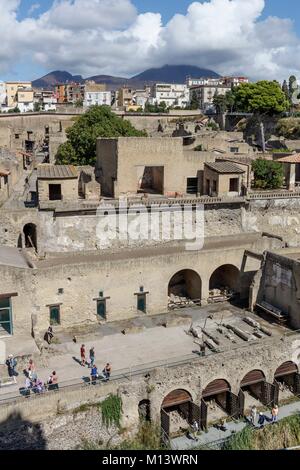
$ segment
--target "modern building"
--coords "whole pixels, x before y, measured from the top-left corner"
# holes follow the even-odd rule
[[[28,81],[29,82],[25,82],[9,81],[10,82],[6,82],[6,105],[8,109],[12,109],[18,105],[18,91],[27,90],[32,90],[32,83]],[[31,97],[28,93],[24,93],[24,96],[22,96],[22,100],[31,98]],[[32,101],[33,103],[33,95],[32,97]]]
[[[212,84],[208,85],[209,84],[199,85],[193,86],[189,89],[190,93],[190,100],[195,94],[199,105],[199,108],[203,111],[214,110],[213,100],[216,94],[224,95],[231,90],[231,86],[229,85]]]
[[[152,88],[150,102],[153,104],[161,105],[162,101],[166,103],[167,107],[186,107],[189,102],[189,90],[187,85],[183,84],[178,84],[156,83]]]
[[[112,98],[111,91],[106,91],[106,84],[97,84],[94,82],[86,82],[84,92],[84,100],[83,104],[86,108],[94,105],[98,105],[100,106],[104,105],[111,106]]]
[[[129,88],[125,87],[118,89],[118,94],[117,103],[118,107],[124,108],[125,107],[126,108],[134,104],[133,101],[133,90]]]
[[[34,92],[32,88],[19,88],[17,92],[17,105],[21,113],[33,111],[34,109]]]

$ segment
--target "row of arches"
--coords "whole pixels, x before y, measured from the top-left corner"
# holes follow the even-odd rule
[[[168,289],[168,294],[169,298],[186,298],[195,301],[201,301],[202,297],[202,279],[196,271],[190,269],[186,269],[180,271],[173,275],[169,282]],[[209,282],[209,291],[219,290],[220,292],[224,292],[225,290],[239,294],[241,289],[240,282],[240,270],[235,266],[228,263],[217,268],[210,277]]]
[[[202,392],[200,403],[195,403],[189,390],[177,389],[172,391],[164,397],[161,406],[161,423],[162,429],[165,435],[169,435],[175,429],[172,429],[172,416],[176,413],[180,416],[181,420],[185,420],[187,424],[191,424],[196,420],[202,429],[206,429],[209,422],[213,422],[227,416],[234,418],[238,418],[244,416],[246,410],[254,404],[259,405],[271,406],[279,403],[280,397],[280,386],[283,385],[291,391],[289,392],[295,395],[300,395],[300,376],[298,367],[292,360],[284,363],[275,371],[273,383],[268,383],[265,375],[262,370],[253,370],[247,373],[241,380],[238,395],[235,395],[229,382],[224,379],[218,379],[214,380],[207,385]]]

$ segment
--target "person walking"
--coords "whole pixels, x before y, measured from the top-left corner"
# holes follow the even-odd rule
[[[98,377],[98,370],[96,365],[93,365],[92,369],[91,367],[91,380],[93,385],[95,384]]]
[[[253,407],[252,405],[250,416],[250,420],[252,425],[255,426],[256,422],[257,413],[257,409],[255,405]]]
[[[51,327],[50,325],[46,333],[46,335],[47,342],[50,346],[52,340],[54,336],[52,325]]]
[[[11,354],[7,357],[6,364],[8,368],[8,374],[10,378],[14,378],[13,379],[16,384],[16,373],[15,368],[17,364],[17,362],[13,355]]]
[[[86,364],[86,355],[85,346],[83,343],[80,349],[81,363],[82,366],[85,366]]]
[[[94,365],[95,359],[95,349],[96,348],[92,347],[89,352],[90,364],[90,368],[92,369]]]
[[[276,405],[274,406],[273,407],[271,413],[272,417],[271,419],[271,423],[274,424],[277,422],[278,418],[279,409],[277,405]]]

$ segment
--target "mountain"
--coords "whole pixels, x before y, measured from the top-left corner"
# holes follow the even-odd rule
[[[217,78],[220,76],[213,71],[206,69],[200,68],[196,66],[182,65],[166,65],[159,68],[155,68],[149,69],[131,78],[131,81],[154,82],[177,83],[185,83],[187,77],[189,76],[193,78],[206,77],[213,78]]]
[[[100,84],[102,83],[107,85],[109,89],[115,90],[123,86],[141,88],[145,85],[151,85],[156,82],[175,83],[185,83],[187,76],[190,76],[194,78],[205,77],[216,78],[220,75],[211,70],[200,68],[196,66],[182,65],[166,65],[162,67],[149,69],[131,78],[116,77],[107,75],[96,75],[85,79],[80,75],[73,76],[69,72],[63,71],[54,71],[39,79],[33,81],[32,83],[34,88],[52,88],[59,83],[73,82],[82,83],[86,80],[92,80]]]
[[[69,72],[63,71],[53,71],[42,77],[33,81],[32,86],[36,88],[53,88],[56,84],[70,82],[83,83],[84,81],[83,77],[81,75],[77,75],[73,76]]]

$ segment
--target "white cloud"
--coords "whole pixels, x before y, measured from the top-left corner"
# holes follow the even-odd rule
[[[27,18],[18,21],[16,16],[21,0],[0,0],[1,19],[0,40],[0,72],[12,70],[15,64],[27,57],[48,69],[66,69],[73,73],[80,73],[85,76],[101,73],[130,75],[141,71],[148,67],[159,66],[166,64],[191,64],[210,68],[222,74],[241,73],[246,74],[253,78],[276,78],[281,79],[292,73],[300,74],[300,41],[295,32],[292,20],[273,17],[262,20],[261,16],[265,5],[265,0],[212,0],[191,3],[185,15],[175,15],[166,25],[162,24],[161,15],[156,13],[139,14],[130,0],[55,0],[51,8],[37,18]],[[35,10],[38,4],[33,4]]]
[[[35,11],[40,9],[41,5],[38,3],[33,3],[30,7],[28,11],[28,15],[31,16]]]

